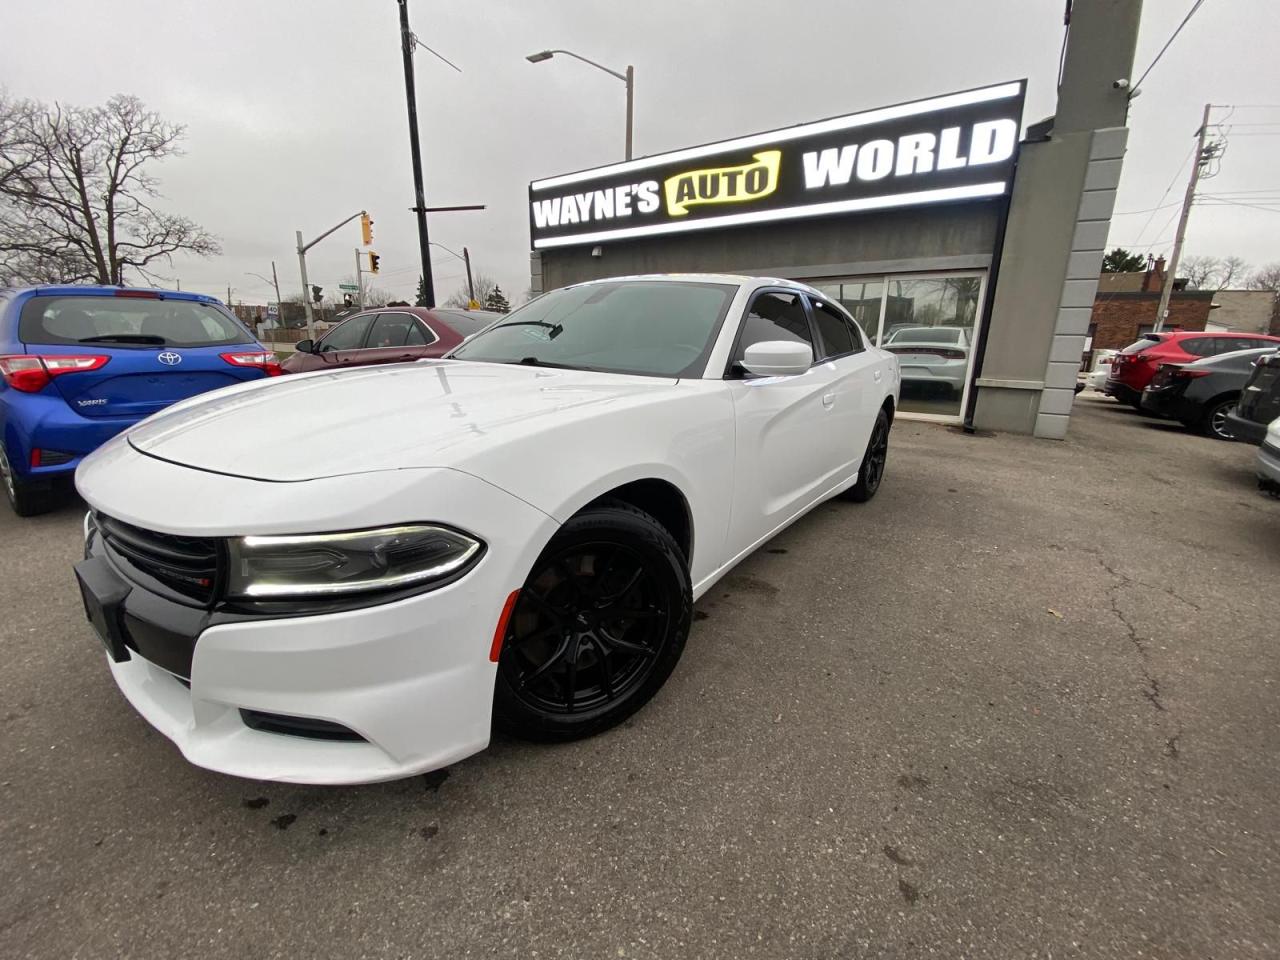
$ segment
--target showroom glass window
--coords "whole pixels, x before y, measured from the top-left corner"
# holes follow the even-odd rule
[[[741,363],[745,357],[746,349],[753,344],[770,341],[785,341],[802,343],[808,346],[813,356],[813,342],[802,299],[796,294],[776,292],[765,292],[757,295],[748,310],[743,323],[734,357],[735,362]]]
[[[985,287],[985,273],[978,272],[921,275],[907,274],[811,280],[812,285],[850,311],[869,341],[898,355],[902,378],[899,410],[948,421],[961,419],[972,370],[974,348],[978,338]]]

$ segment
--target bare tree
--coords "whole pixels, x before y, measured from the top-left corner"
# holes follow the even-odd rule
[[[1280,262],[1273,262],[1254,271],[1247,281],[1247,288],[1254,290],[1269,290],[1275,292],[1280,292]]]
[[[1214,285],[1218,289],[1229,289],[1232,285],[1233,281],[1244,282],[1249,270],[1249,265],[1242,257],[1233,255],[1227,257],[1223,260]]]
[[[133,273],[147,280],[150,267],[160,262],[171,263],[172,255],[180,252],[206,256],[221,252],[216,238],[189,219],[156,210],[151,203],[159,196],[158,183],[147,165],[178,154],[185,127],[167,122],[133,96],[115,95],[102,106],[82,108],[0,97],[0,283],[94,281],[104,284],[123,284]]]
[[[473,277],[475,293],[475,298],[482,306],[487,303],[490,295],[497,286],[496,280],[482,273],[476,272]],[[464,308],[468,305],[470,298],[469,290],[464,282],[445,302],[444,306],[459,308]]]
[[[1222,261],[1217,257],[1201,255],[1193,255],[1182,259],[1179,265],[1179,271],[1187,280],[1188,289],[1210,289],[1214,284],[1214,279],[1222,268]]]

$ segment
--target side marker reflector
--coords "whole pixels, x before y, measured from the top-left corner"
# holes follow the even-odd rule
[[[490,661],[496,663],[498,662],[510,619],[518,600],[520,591],[515,589],[508,597],[505,602],[494,634],[489,657]]]

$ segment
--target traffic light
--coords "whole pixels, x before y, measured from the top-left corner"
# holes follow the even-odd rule
[[[311,288],[312,292],[313,302],[318,303],[322,302],[322,287],[319,285],[312,285]]]
[[[361,213],[361,219],[362,241],[363,245],[368,246],[372,243],[372,229],[373,221],[367,213]]]
[[[370,251],[368,252],[369,268],[369,274],[378,274],[380,257],[377,253]]]

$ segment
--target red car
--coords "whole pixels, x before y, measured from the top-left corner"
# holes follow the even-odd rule
[[[446,308],[385,307],[364,311],[344,320],[317,341],[303,340],[297,343],[296,352],[282,363],[284,373],[297,373],[352,366],[407,362],[425,358],[440,357],[500,317],[497,313]]]
[[[1151,381],[1161,364],[1185,364],[1203,358],[1240,350],[1280,346],[1280,337],[1262,334],[1195,331],[1174,331],[1144,334],[1139,340],[1125,348],[1113,358],[1109,374],[1104,386],[1105,394],[1140,409],[1143,391]]]

